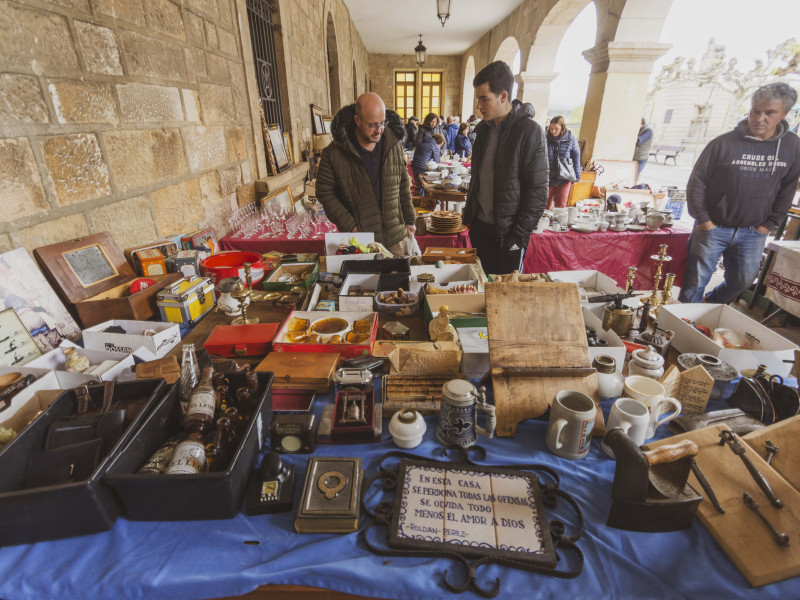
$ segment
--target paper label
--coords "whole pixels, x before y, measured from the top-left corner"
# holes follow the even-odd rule
[[[195,391],[191,396],[188,405],[187,414],[191,419],[195,415],[207,416],[213,419],[216,408],[216,393],[212,391],[204,391]]]
[[[206,470],[206,458],[204,445],[200,442],[191,440],[185,440],[178,445],[167,469],[165,473],[169,475],[180,474],[197,474]]]
[[[682,412],[687,415],[702,414],[705,410],[715,381],[700,364],[682,373],[672,364],[660,381],[665,388],[665,396],[677,399],[681,404]]]

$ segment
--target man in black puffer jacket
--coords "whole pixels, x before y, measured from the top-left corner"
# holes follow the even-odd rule
[[[522,262],[531,234],[545,207],[548,191],[548,169],[545,139],[543,128],[520,110],[512,110],[511,95],[514,78],[508,65],[499,60],[483,68],[473,80],[479,110],[484,120],[475,128],[476,140],[473,148],[470,189],[464,209],[464,222],[469,225],[471,242],[487,273],[503,274],[522,269]]]

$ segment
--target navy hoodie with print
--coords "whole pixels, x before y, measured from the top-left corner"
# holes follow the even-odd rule
[[[735,129],[712,140],[702,152],[693,170],[687,186],[687,201],[690,215],[699,223],[711,220],[715,225],[725,227],[755,227],[762,225],[774,231],[784,219],[791,204],[800,176],[800,138],[789,130],[787,121],[781,121],[773,138],[761,141],[747,134],[746,118]]]

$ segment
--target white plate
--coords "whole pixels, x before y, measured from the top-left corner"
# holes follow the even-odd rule
[[[646,227],[636,224],[630,224],[626,227],[628,231],[642,231],[646,229]]]
[[[425,175],[433,177],[433,176],[437,176],[439,173],[438,169],[437,171],[427,171],[426,170]]]
[[[612,231],[619,232],[623,232],[627,230],[627,226],[624,226],[620,227],[610,227],[609,229]]]
[[[584,225],[579,225],[575,224],[577,225],[572,225],[571,229],[578,232],[587,233],[595,232],[596,228],[592,226]]]

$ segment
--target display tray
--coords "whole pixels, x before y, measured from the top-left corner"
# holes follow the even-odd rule
[[[125,517],[130,520],[161,521],[202,520],[233,518],[238,512],[248,479],[255,465],[272,419],[271,373],[258,373],[259,387],[259,401],[228,467],[224,471],[187,475],[159,475],[139,474],[135,473],[162,443],[182,429],[178,385],[173,385],[169,392],[155,408],[136,434],[110,465],[105,480],[118,495],[125,509]],[[245,375],[240,373],[227,374],[233,388],[245,386]]]
[[[148,412],[163,395],[165,384],[163,379],[146,380],[116,383],[113,400],[123,402],[144,399],[144,407],[130,423],[108,453],[100,461],[88,478],[50,486],[24,489],[30,456],[44,448],[50,426],[55,420],[69,417],[75,412],[76,400],[74,390],[65,391],[15,439],[0,452],[0,542],[3,546],[25,544],[89,534],[109,530],[120,513],[120,506],[112,490],[101,481],[110,465],[146,419]],[[90,394],[96,406],[102,404],[103,386],[90,386]]]
[[[135,294],[128,293],[131,281],[137,277],[134,271],[107,231],[85,237],[33,249],[33,255],[47,279],[68,307],[72,309],[84,328],[112,319],[146,320],[158,314],[155,298],[161,289],[181,279],[181,275],[172,273],[162,276],[153,276],[157,283]]]

